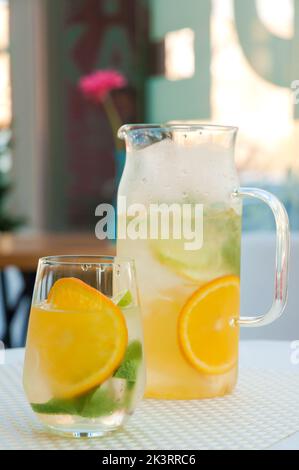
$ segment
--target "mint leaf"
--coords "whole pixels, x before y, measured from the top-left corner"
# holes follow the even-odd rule
[[[127,348],[123,362],[124,362],[127,360],[131,360],[140,361],[142,358],[143,354],[142,349],[142,345],[140,341],[139,340],[135,340],[131,342],[130,342]]]
[[[80,411],[80,416],[88,418],[94,418],[110,414],[117,410],[120,405],[114,398],[108,390],[102,389],[100,387],[86,400],[84,408]]]
[[[128,360],[121,365],[114,375],[114,377],[119,378],[125,379],[129,382],[135,382],[137,377],[137,372],[138,364],[137,362],[132,360]]]
[[[116,305],[122,308],[125,307],[127,307],[132,303],[133,299],[131,292],[128,290],[121,298]]]
[[[136,340],[128,345],[126,353],[124,358],[121,364],[115,373],[114,377],[125,379],[130,383],[135,383],[137,379],[137,375],[139,366],[142,358],[142,346],[140,341]]]
[[[57,414],[69,414],[73,415],[80,414],[80,411],[84,408],[86,399],[86,395],[70,399],[58,399],[54,398],[45,403],[31,403],[31,407],[36,413]]]
[[[110,389],[105,386],[101,386],[88,392],[81,396],[69,399],[62,399],[54,398],[45,403],[31,403],[31,407],[36,413],[53,414],[61,414],[76,415],[87,418],[94,418],[110,414],[122,407],[126,406],[137,378],[138,370],[142,357],[142,346],[140,341],[136,340],[129,344],[123,361],[115,373],[113,377],[126,380],[127,389],[123,396],[121,395],[117,398],[116,394]]]
[[[63,414],[76,415],[88,418],[94,418],[110,414],[117,409],[119,405],[108,390],[102,389],[99,387],[95,390],[93,390],[82,396],[70,399],[52,399],[47,402],[42,404],[32,403],[31,404],[32,409],[37,413],[52,414]]]

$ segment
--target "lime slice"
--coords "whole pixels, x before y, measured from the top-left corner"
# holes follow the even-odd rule
[[[240,250],[241,217],[232,209],[222,211],[206,211],[204,215],[203,226],[203,244],[201,248],[197,250],[185,250],[185,243],[187,240],[182,239],[178,240],[174,239],[165,240],[161,239],[151,241],[151,249],[154,255],[159,262],[179,275],[196,282],[203,283],[213,278],[222,276],[226,274],[239,274]]]
[[[133,301],[133,297],[130,291],[128,290],[125,292],[123,292],[117,295],[113,300],[116,305],[121,308],[127,307],[131,305]]]

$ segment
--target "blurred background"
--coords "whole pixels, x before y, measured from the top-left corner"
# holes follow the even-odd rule
[[[293,339],[299,338],[298,299],[296,290],[299,280],[299,186],[299,103],[295,104],[294,81],[299,79],[299,0],[0,0],[0,244],[1,294],[0,335],[6,345],[22,345],[37,258],[46,254],[110,251],[114,249],[99,244],[94,235],[96,205],[102,202],[113,202],[124,161],[124,151],[120,144],[115,144],[114,130],[101,103],[87,100],[78,87],[80,78],[98,69],[113,68],[124,74],[128,82],[126,86],[113,92],[112,99],[120,122],[162,122],[168,120],[199,120],[221,124],[231,124],[240,127],[236,159],[242,185],[262,187],[276,194],[285,204],[289,214],[292,232],[290,299],[286,316],[274,325],[262,330],[246,331],[243,337]],[[249,204],[244,211],[244,234],[242,269],[242,311],[247,314],[260,313],[270,306],[272,296],[275,247],[274,223],[270,211],[261,204]]]

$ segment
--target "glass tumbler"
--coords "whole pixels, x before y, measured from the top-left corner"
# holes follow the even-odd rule
[[[39,259],[28,329],[23,379],[25,392],[32,409],[41,422],[55,431],[76,437],[90,437],[103,435],[120,427],[134,411],[144,392],[145,374],[142,331],[134,264],[133,260],[115,257],[91,256],[58,256]]]

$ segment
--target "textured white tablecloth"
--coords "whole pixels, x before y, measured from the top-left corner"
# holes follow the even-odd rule
[[[232,395],[212,400],[190,401],[168,401],[144,400],[125,428],[107,437],[90,440],[77,440],[58,437],[48,433],[36,419],[25,399],[21,384],[23,349],[6,351],[5,364],[0,365],[0,449],[166,449],[245,449],[288,448],[299,449],[299,365],[292,364],[291,359],[292,348],[289,342],[243,341],[240,350],[240,373],[238,386]]]

